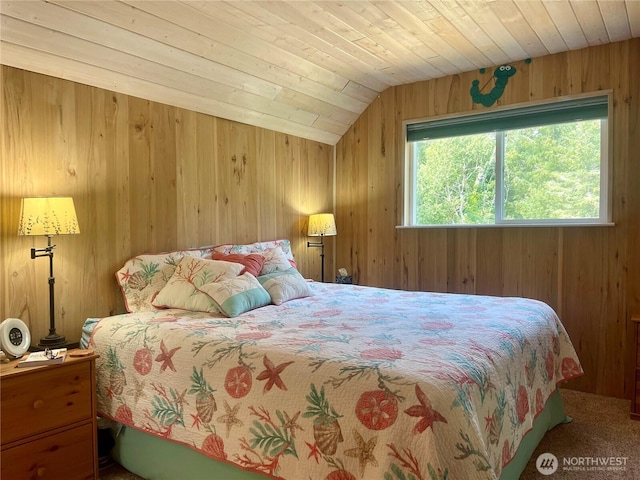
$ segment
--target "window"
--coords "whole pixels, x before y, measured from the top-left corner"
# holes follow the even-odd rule
[[[608,198],[608,96],[602,95],[458,117],[452,117],[407,124],[405,212],[405,226],[440,225],[604,224],[610,221]]]

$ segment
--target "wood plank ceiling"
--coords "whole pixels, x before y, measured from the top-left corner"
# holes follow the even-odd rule
[[[411,83],[501,64],[640,36],[640,0],[561,0],[265,1],[36,1],[0,1],[0,63],[193,110],[334,145],[380,91],[394,85]]]

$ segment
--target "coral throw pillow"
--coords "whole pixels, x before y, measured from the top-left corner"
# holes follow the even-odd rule
[[[255,277],[259,276],[265,262],[265,257],[260,254],[227,254],[214,252],[212,256],[212,260],[216,260],[239,263],[245,267],[241,273],[242,274],[247,272],[252,274]]]

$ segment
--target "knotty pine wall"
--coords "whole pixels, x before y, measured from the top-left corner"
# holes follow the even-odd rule
[[[333,147],[278,133],[67,81],[3,66],[0,80],[2,84],[2,156],[0,164],[0,319],[17,316],[29,325],[35,343],[49,331],[48,259],[30,259],[30,247],[46,247],[46,237],[17,237],[20,197],[38,195],[68,195],[74,198],[81,234],[54,237],[55,248],[54,263],[57,331],[71,340],[79,340],[84,319],[124,312],[124,304],[113,274],[133,255],[229,242],[244,243],[289,237],[300,271],[306,276],[320,279],[320,249],[306,247],[307,214],[333,210]],[[325,250],[327,265],[333,265],[333,243],[329,241]]]
[[[339,226],[336,248],[337,267],[346,266],[359,284],[414,290],[531,297],[547,302],[557,311],[575,345],[586,374],[567,386],[604,395],[630,398],[631,394],[632,311],[640,311],[640,38],[628,41],[533,59],[531,63],[519,62],[512,64],[519,70],[510,80],[498,105],[507,105],[599,90],[612,90],[614,99],[612,149],[613,227],[396,229],[403,220],[403,162],[402,121],[486,109],[471,102],[469,92],[473,79],[479,79],[481,86],[491,77],[493,67],[482,76],[478,71],[388,89],[376,99],[336,146],[336,221]]]

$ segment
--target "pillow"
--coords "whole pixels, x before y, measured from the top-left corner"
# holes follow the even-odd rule
[[[125,306],[128,312],[152,311],[158,309],[152,305],[152,301],[158,293],[169,281],[181,259],[186,256],[201,258],[210,256],[214,250],[213,246],[182,250],[153,254],[139,255],[128,260],[120,270],[116,272],[116,278],[123,294]]]
[[[258,254],[228,254],[213,252],[212,257],[213,260],[218,260],[239,263],[245,266],[241,274],[248,272],[255,277],[259,276],[263,267],[265,260],[265,256]]]
[[[280,271],[283,272],[292,268],[291,264],[282,250],[280,246],[278,246],[267,250],[262,253],[265,259],[264,264],[259,275],[265,275]]]
[[[270,304],[271,300],[269,293],[267,292],[251,273],[247,272],[234,278],[204,285],[202,289],[217,305],[222,313],[228,317],[235,317],[247,311]]]
[[[216,313],[220,313],[218,306],[202,288],[206,285],[237,277],[244,267],[238,263],[204,259],[185,256],[180,262],[172,277],[153,300],[152,305],[158,308],[175,308],[187,310]]]
[[[262,253],[268,250],[279,246],[282,250],[289,261],[291,267],[297,267],[291,248],[291,245],[289,239],[282,239],[263,242],[256,242],[252,244],[227,244],[215,246],[214,251],[227,254],[234,253],[244,254],[257,253]]]
[[[293,299],[311,296],[312,292],[307,282],[295,268],[291,268],[285,271],[280,271],[258,277],[258,280],[268,292],[272,301],[276,306]]]

